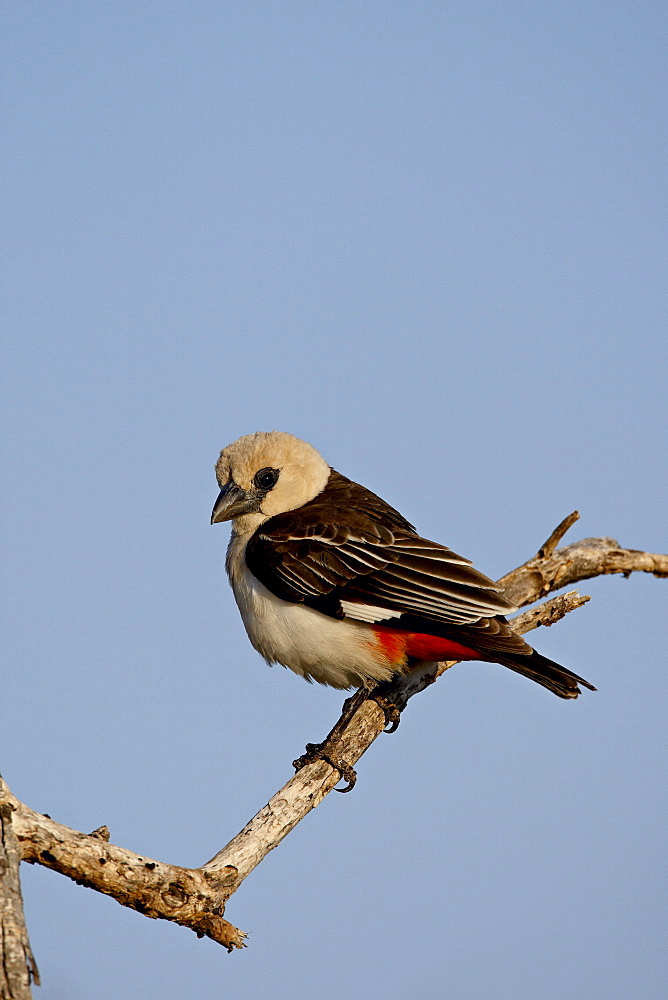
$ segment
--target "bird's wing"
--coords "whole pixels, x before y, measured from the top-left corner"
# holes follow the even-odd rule
[[[445,547],[418,536],[400,516],[388,506],[394,517],[383,518],[382,501],[354,483],[353,504],[345,509],[331,505],[323,495],[296,511],[276,516],[264,523],[249,540],[246,550],[246,562],[250,572],[278,597],[290,602],[301,602],[333,617],[350,617],[369,622],[392,620],[407,615],[451,625],[463,625],[515,610],[496,584],[474,568],[469,561]]]
[[[447,624],[468,624],[489,616],[494,616],[515,610],[515,606],[505,597],[500,587],[473,567],[471,562],[445,547],[416,535],[397,532],[389,549],[392,559],[383,568],[363,578],[352,581],[346,588],[345,600],[357,599],[415,616],[428,618]]]

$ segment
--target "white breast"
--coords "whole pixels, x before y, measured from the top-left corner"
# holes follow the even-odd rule
[[[245,561],[245,548],[249,535],[238,535],[233,529],[228,550],[226,566],[235,598],[251,643],[269,663],[280,663],[306,678],[338,688],[358,687],[370,680],[378,681],[390,678],[393,668],[376,641],[369,625],[348,619],[339,620],[331,618],[302,604],[286,602],[276,597],[250,573]]]

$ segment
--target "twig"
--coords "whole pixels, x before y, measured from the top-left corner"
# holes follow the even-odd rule
[[[578,511],[573,511],[571,514],[567,515],[551,534],[544,544],[539,549],[536,556],[537,559],[544,559],[552,555],[561,540],[573,524],[578,520],[580,516]]]
[[[582,606],[591,599],[589,595],[581,595],[575,590],[555,597],[522,613],[511,620],[514,631],[523,634],[536,628],[542,626],[550,627],[570,612]]]

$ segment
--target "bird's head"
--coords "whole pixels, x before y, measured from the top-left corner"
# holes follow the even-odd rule
[[[288,433],[273,431],[245,435],[223,449],[216,465],[216,475],[221,491],[214,506],[211,519],[212,523],[245,517],[244,526],[253,530],[269,517],[298,508],[322,492],[332,470],[314,447]]]

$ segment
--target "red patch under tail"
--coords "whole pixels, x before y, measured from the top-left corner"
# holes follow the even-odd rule
[[[390,626],[374,625],[373,631],[385,654],[391,663],[402,664],[408,658],[426,662],[452,660],[474,660],[481,659],[480,652],[450,639],[423,633],[415,633],[395,629]]]

